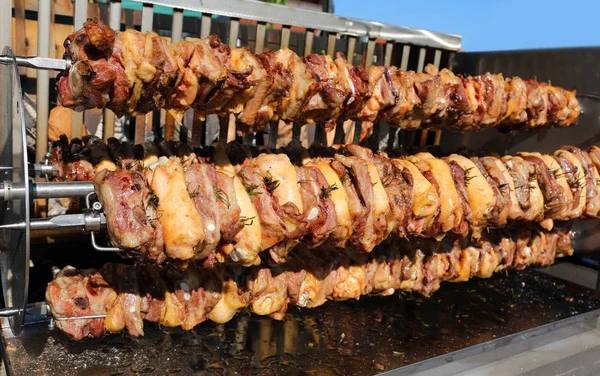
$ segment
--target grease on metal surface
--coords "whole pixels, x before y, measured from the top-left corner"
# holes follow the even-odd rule
[[[145,327],[146,337],[138,338],[114,335],[94,340],[70,341],[58,331],[48,332],[45,326],[29,326],[21,338],[6,339],[4,344],[12,350],[7,355],[15,375],[60,374],[93,376],[98,375],[151,375],[180,374],[232,375],[237,374],[335,375],[372,374],[396,368],[600,308],[600,300],[594,292],[570,286],[536,271],[525,271],[484,280],[478,279],[459,284],[446,283],[429,299],[416,295],[364,298],[359,301],[330,302],[316,309],[299,309],[291,307],[283,322],[242,312],[224,326],[206,322],[187,332],[178,329],[162,328],[147,322]]]

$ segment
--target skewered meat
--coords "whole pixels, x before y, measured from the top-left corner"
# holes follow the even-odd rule
[[[159,108],[168,109],[180,123],[186,109],[193,108],[199,116],[234,113],[242,131],[257,131],[273,120],[304,123],[326,122],[332,125],[341,120],[384,121],[404,129],[431,128],[445,128],[461,131],[470,131],[499,126],[515,126],[538,127],[548,125],[569,126],[574,124],[581,111],[574,92],[532,80],[523,80],[517,77],[505,79],[501,75],[488,73],[475,77],[456,76],[446,68],[439,72],[431,65],[427,66],[424,73],[406,72],[394,67],[372,66],[368,68],[352,67],[342,58],[334,60],[327,56],[313,55],[301,58],[287,48],[255,56],[243,48],[229,48],[213,36],[203,40],[192,38],[167,46],[165,40],[154,33],[141,33],[130,29],[117,33],[96,19],[85,22],[84,28],[70,35],[65,42],[65,57],[74,62],[68,72],[62,72],[57,82],[59,98],[63,106],[79,110],[106,106],[120,116],[135,116]]]
[[[160,162],[175,166],[186,180],[179,179],[179,193],[162,192],[170,184],[152,186],[150,167],[145,168],[135,160],[131,169],[99,173],[96,178],[97,192],[107,214],[109,233],[114,244],[160,263],[170,257],[183,260],[204,259],[215,252],[218,261],[230,259],[247,266],[258,264],[260,252],[266,251],[274,261],[281,263],[288,259],[290,250],[300,243],[313,247],[326,244],[369,252],[391,234],[397,237],[432,237],[440,239],[450,233],[478,238],[485,228],[501,227],[521,222],[534,222],[548,230],[552,229],[554,222],[580,218],[598,218],[598,183],[596,162],[600,153],[594,148],[589,153],[573,147],[565,147],[553,155],[522,153],[518,156],[470,158],[454,154],[447,158],[437,158],[427,152],[400,158],[388,158],[384,152],[375,153],[357,145],[337,145],[318,156],[311,158],[296,146],[282,149],[291,159],[284,154],[261,154],[255,159],[235,142],[225,148],[221,147],[198,152],[202,157],[189,150],[180,157],[161,157]],[[193,217],[195,240],[188,238],[186,226],[174,225],[187,253],[177,255],[165,248],[169,210],[180,215],[184,210],[175,210],[175,202]],[[147,171],[139,193],[129,181],[139,180],[140,171]],[[125,206],[113,204],[120,197],[127,199]],[[163,210],[161,204],[164,199],[175,201]],[[305,165],[292,165],[292,160]],[[125,218],[139,219],[121,222]]]
[[[164,325],[189,330],[207,319],[221,323],[229,321],[238,310],[248,307],[256,314],[282,319],[289,304],[311,308],[321,305],[327,300],[359,299],[361,295],[392,295],[396,290],[413,291],[429,296],[438,289],[443,281],[460,282],[475,277],[486,278],[495,272],[508,269],[520,270],[530,265],[551,265],[556,258],[572,254],[571,244],[572,234],[567,231],[542,232],[523,230],[514,232],[494,230],[476,241],[468,241],[447,237],[442,243],[427,239],[393,242],[377,249],[370,255],[319,249],[301,249],[294,259],[273,268],[262,266],[247,268],[232,266],[221,266],[215,269],[202,268],[193,263],[185,270],[170,267],[160,268],[153,265],[133,266],[109,263],[99,270],[76,271],[68,266],[47,286],[46,298],[55,317],[75,317],[87,315],[106,315],[106,319],[57,320],[57,326],[71,338],[98,337],[107,332],[115,333],[125,330],[132,336],[144,335],[142,319]]]

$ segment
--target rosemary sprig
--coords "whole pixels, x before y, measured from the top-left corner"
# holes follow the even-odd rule
[[[553,176],[555,179],[559,179],[561,177],[565,176],[566,174],[565,172],[559,173],[561,169],[560,168],[556,168],[556,169],[550,171]]]
[[[344,173],[340,178],[340,182],[343,184],[344,184],[348,181],[349,177],[349,176],[348,172]]]
[[[270,172],[268,171],[267,170],[267,175],[263,177],[263,181],[269,193],[271,193],[278,188],[280,183],[278,180],[274,180]]]
[[[259,194],[263,193],[258,191],[257,192],[258,185],[256,184],[250,184],[248,185],[244,183],[243,185],[249,196],[253,196]]]
[[[147,215],[147,217],[146,215],[147,220],[152,227],[155,228],[155,226],[154,222],[159,221],[162,217],[163,213],[159,211],[157,211],[158,215],[157,216],[153,218]]]
[[[228,195],[221,189],[216,187],[215,192],[216,199],[220,201],[227,206],[228,209],[230,207],[230,203]]]
[[[569,184],[571,188],[575,190],[584,188],[587,184],[586,183],[586,177],[584,176],[580,176],[576,181],[571,184]]]
[[[509,187],[508,183],[498,184],[499,193],[500,192],[504,197],[507,190],[510,191],[510,187]]]
[[[465,186],[468,186],[469,182],[474,178],[475,178],[475,174],[471,174],[471,170],[472,171],[474,167],[471,167],[464,170],[464,176]]]
[[[325,200],[329,198],[331,196],[331,192],[338,189],[337,184],[338,183],[335,183],[326,187],[321,187],[321,191],[320,196],[321,200]]]
[[[158,197],[150,187],[149,190],[147,202],[147,206],[157,210],[159,203],[159,199]]]

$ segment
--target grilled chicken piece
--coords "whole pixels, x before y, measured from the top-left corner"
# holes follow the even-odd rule
[[[456,228],[461,224],[463,217],[463,211],[462,204],[459,197],[449,165],[445,161],[438,159],[427,153],[419,153],[414,156],[429,165],[432,174],[438,186],[438,192],[440,196],[441,204],[440,206],[441,210],[438,219],[443,233],[448,232]]]
[[[54,317],[75,317],[97,315],[103,315],[116,299],[117,295],[114,289],[108,284],[99,271],[93,270],[83,270],[79,271],[68,265],[56,275],[53,281],[48,284],[46,291],[46,300]],[[76,341],[86,337],[99,337],[105,333],[105,319],[56,320],[56,327]]]
[[[165,250],[168,255],[177,259],[186,260],[196,257],[198,248],[202,245],[205,238],[205,224],[191,198],[186,185],[183,167],[176,159],[167,159],[163,157],[158,163],[145,171],[145,178],[155,197],[157,208],[160,214],[158,220],[163,227],[164,234]]]

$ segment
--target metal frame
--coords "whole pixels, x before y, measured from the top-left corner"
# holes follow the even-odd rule
[[[400,42],[441,49],[458,51],[461,46],[461,37],[457,35],[433,32],[425,30],[337,16],[333,14],[250,0],[235,0],[231,1],[211,0],[134,0],[132,1],[213,14],[239,19],[246,19],[277,24],[295,26],[366,38]]]

